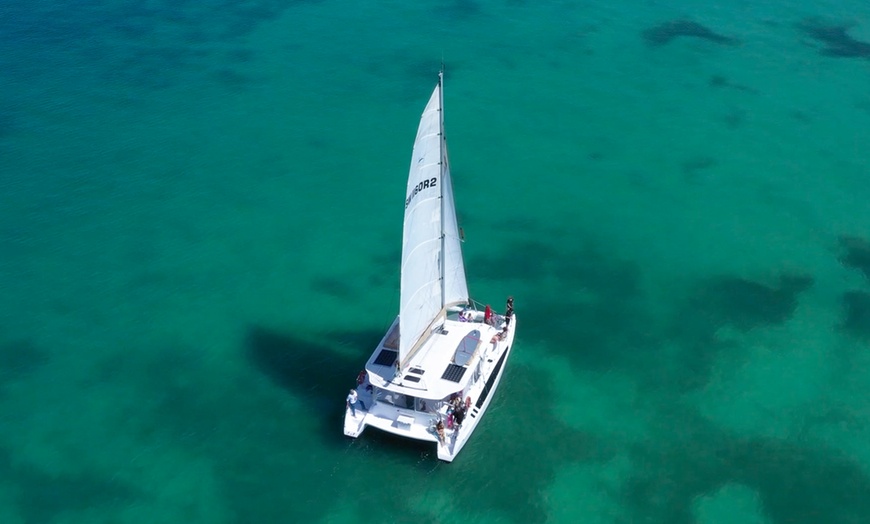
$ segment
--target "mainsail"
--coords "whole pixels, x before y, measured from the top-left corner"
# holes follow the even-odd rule
[[[443,78],[442,76],[422,114],[413,149],[405,203],[401,275],[399,363],[403,366],[419,341],[447,306],[468,302],[468,293],[454,202],[452,185],[443,130]]]

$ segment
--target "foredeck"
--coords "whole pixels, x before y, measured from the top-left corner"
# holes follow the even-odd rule
[[[494,346],[491,340],[500,332],[495,327],[478,321],[460,322],[457,315],[449,315],[441,328],[432,332],[405,368],[400,376],[396,376],[396,362],[399,352],[391,347],[392,334],[397,328],[396,322],[366,364],[369,379],[374,386],[417,398],[439,400],[465,388],[470,381],[478,363]]]

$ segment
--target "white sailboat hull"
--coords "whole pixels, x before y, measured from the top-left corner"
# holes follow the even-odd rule
[[[448,462],[452,462],[454,458],[462,449],[470,438],[493,399],[501,379],[513,346],[516,323],[516,317],[514,317],[509,333],[503,342],[505,348],[500,355],[496,356],[492,363],[493,367],[488,375],[482,383],[487,389],[487,393],[479,408],[476,403],[469,411],[460,430],[447,435],[445,444],[439,443],[437,447],[439,459]],[[478,394],[472,398],[479,398],[480,394],[472,389],[472,393]]]
[[[501,330],[480,322],[467,323],[468,329],[482,329],[485,334],[482,338],[483,352],[480,356],[480,371],[479,378],[467,384],[463,391],[463,400],[472,399],[461,427],[445,428],[445,437],[442,443],[434,427],[438,420],[447,421],[447,402],[432,401],[430,410],[423,412],[415,409],[399,408],[391,404],[378,401],[369,389],[372,385],[366,382],[358,386],[357,393],[365,408],[357,404],[355,415],[348,407],[344,420],[344,435],[355,438],[359,437],[368,426],[406,438],[435,443],[439,460],[452,462],[468,441],[494,398],[512,349],[516,330],[516,315],[502,338],[495,343],[490,340]],[[375,351],[370,362],[383,348],[387,335]],[[390,391],[390,385],[383,388],[372,387],[372,391]],[[456,323],[452,323],[451,327],[456,327]],[[427,392],[420,391],[421,396]]]

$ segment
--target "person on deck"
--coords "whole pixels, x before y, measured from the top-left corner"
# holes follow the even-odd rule
[[[445,443],[445,439],[444,426],[443,422],[439,419],[436,425],[436,431],[438,435],[440,441],[443,445]]]
[[[513,297],[509,296],[507,299],[505,318],[505,326],[508,326],[513,315],[514,314]]]
[[[366,407],[362,400],[359,399],[357,393],[355,389],[351,389],[347,397],[347,407],[351,409],[352,413],[352,416],[356,416],[355,408],[358,401],[364,410],[366,410]]]
[[[464,419],[465,413],[465,408],[464,404],[461,404],[460,407],[455,410],[453,415],[454,419],[454,424],[457,429],[461,426]]]

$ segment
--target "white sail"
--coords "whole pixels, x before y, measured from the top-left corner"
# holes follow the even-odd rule
[[[452,192],[443,134],[442,85],[440,80],[423,112],[414,144],[406,193],[401,272],[399,361],[404,364],[415,346],[446,305],[467,301],[468,295]]]
[[[444,162],[442,196],[443,200],[443,226],[445,261],[443,269],[444,291],[443,301],[445,306],[468,302],[469,296],[463,259],[461,249],[461,239],[455,209],[453,190],[446,145],[444,149]]]

